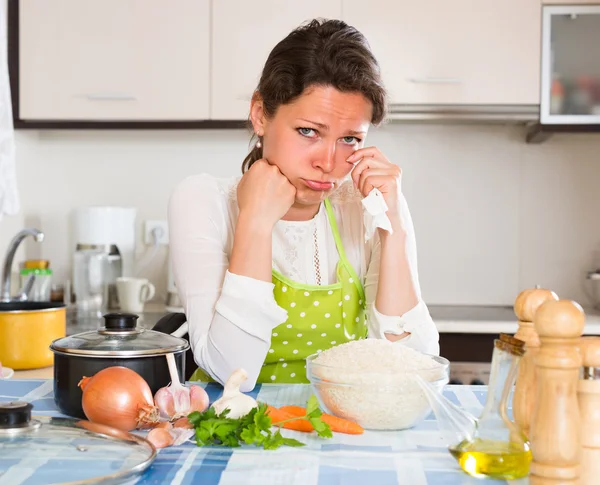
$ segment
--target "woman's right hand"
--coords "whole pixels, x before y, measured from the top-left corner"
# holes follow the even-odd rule
[[[288,212],[295,200],[296,189],[282,173],[277,166],[268,163],[267,159],[260,159],[253,163],[249,170],[243,175],[237,189],[237,196],[240,215],[246,214],[255,220],[260,219],[271,228]]]

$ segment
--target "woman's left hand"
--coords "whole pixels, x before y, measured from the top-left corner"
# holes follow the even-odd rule
[[[387,216],[399,217],[400,212],[398,195],[401,184],[401,168],[391,162],[375,147],[367,147],[356,150],[346,161],[355,165],[351,175],[355,185],[365,198],[373,188],[377,188],[381,192],[388,207]]]

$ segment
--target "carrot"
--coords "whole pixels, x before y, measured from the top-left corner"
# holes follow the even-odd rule
[[[283,406],[279,409],[292,415],[293,416],[305,416],[306,414],[306,409],[303,407],[299,406],[287,405],[288,406]]]
[[[283,428],[293,430],[305,432],[310,432],[314,431],[312,424],[308,420],[298,419],[294,419],[296,416],[269,405],[266,414],[270,416],[274,426],[282,426]],[[286,421],[291,420],[293,421]]]
[[[348,434],[363,434],[364,430],[359,424],[346,419],[323,413],[321,419],[324,423],[328,424],[333,432],[338,432]],[[284,406],[279,409],[294,416],[302,416],[306,415],[306,409],[300,406]]]

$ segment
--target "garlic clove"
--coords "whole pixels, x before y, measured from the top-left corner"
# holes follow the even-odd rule
[[[190,385],[190,404],[189,413],[196,411],[200,412],[204,412],[209,406],[209,397],[204,388],[194,385]]]
[[[193,429],[194,427],[187,417],[183,417],[173,422],[173,426],[174,428],[178,428]]]
[[[157,407],[159,409],[160,417],[166,419],[171,419],[172,416],[175,415],[175,401],[173,396],[167,387],[163,387],[157,391],[154,397],[154,400]]]
[[[171,434],[169,430],[162,428],[155,428],[150,431],[147,436],[147,440],[151,443],[158,449],[167,447],[173,445],[175,440]]]
[[[190,390],[182,386],[175,388],[169,385],[168,390],[171,394],[173,398],[174,406],[174,412],[171,416],[171,418],[175,419],[185,415],[189,414],[190,407],[191,403],[190,396]]]

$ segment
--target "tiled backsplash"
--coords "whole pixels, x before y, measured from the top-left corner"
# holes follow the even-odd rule
[[[526,145],[522,128],[503,126],[393,124],[372,132],[366,142],[377,146],[403,169],[403,186],[413,217],[417,236],[420,280],[425,300],[432,304],[512,304],[517,293],[524,287],[539,284],[553,289],[563,298],[571,298],[586,304],[583,289],[584,273],[594,265],[600,265],[600,258],[595,256],[600,243],[600,135],[556,135],[542,145]],[[57,280],[69,279],[72,250],[69,221],[71,209],[84,204],[137,206],[139,233],[146,219],[165,219],[168,198],[174,186],[189,174],[205,171],[221,176],[239,175],[241,162],[248,149],[248,132],[241,130],[229,131],[103,131],[93,132],[77,131],[17,132],[17,165],[22,214],[0,221],[0,250],[3,254],[12,235],[25,225],[41,228],[48,236],[40,246],[28,241],[18,258],[42,256],[51,260]],[[147,274],[157,286],[158,298],[165,297],[167,254],[163,248]],[[146,250],[139,239],[139,258]]]

